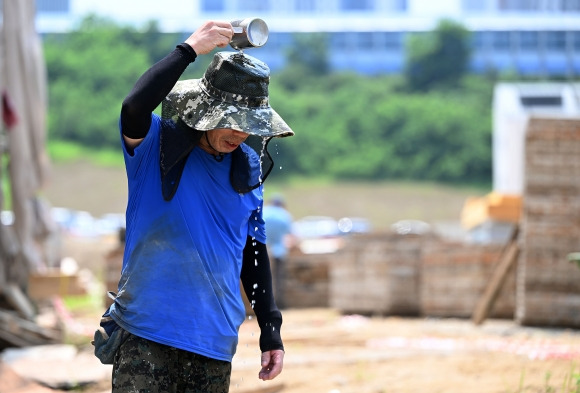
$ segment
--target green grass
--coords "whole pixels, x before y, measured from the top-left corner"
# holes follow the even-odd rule
[[[518,388],[512,392],[509,388],[507,393],[523,393],[530,392],[553,393],[557,392],[566,393],[580,393],[580,370],[577,370],[577,365],[575,362],[571,362],[570,371],[565,375],[560,385],[557,381],[557,385],[553,385],[551,381],[552,374],[549,370],[545,373],[544,382],[544,386],[540,389],[533,387],[529,387],[529,390],[525,385],[526,369],[522,370],[520,375]],[[557,388],[556,386],[561,385]]]
[[[52,161],[56,163],[68,163],[82,160],[87,161],[95,165],[110,167],[123,167],[123,156],[120,149],[96,149],[83,146],[83,145],[65,141],[49,141],[47,150]]]
[[[85,295],[71,295],[63,297],[63,302],[66,308],[71,312],[83,312],[98,310],[102,308],[102,298],[101,294],[87,294]]]

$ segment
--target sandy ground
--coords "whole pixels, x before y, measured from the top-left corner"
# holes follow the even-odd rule
[[[329,309],[286,310],[283,329],[286,351],[284,372],[275,381],[265,382],[257,380],[259,356],[257,349],[258,330],[255,321],[249,320],[241,327],[238,353],[235,357],[231,393],[256,391],[260,388],[277,387],[284,393],[347,393],[468,392],[472,393],[517,392],[580,392],[580,332],[576,331],[539,329],[519,326],[511,321],[490,320],[478,327],[466,320],[432,319],[414,319],[391,317],[371,318],[354,315],[344,315]]]
[[[510,320],[488,320],[480,326],[475,326],[470,320],[422,318],[404,318],[393,316],[372,317],[357,315],[343,315],[334,309],[284,309],[283,337],[286,351],[283,373],[273,381],[265,382],[258,379],[260,355],[258,347],[259,331],[255,318],[248,318],[240,328],[238,351],[234,359],[230,393],[414,393],[418,392],[473,393],[580,393],[580,330],[538,328],[521,326]],[[106,254],[115,248],[115,239],[110,239],[105,243],[89,241],[77,241],[70,243],[65,240],[65,254],[74,257],[82,268],[91,268],[97,278],[103,273],[98,266],[103,263]],[[103,310],[98,309],[88,314],[71,313],[75,327],[86,336],[78,336],[74,338],[84,356],[91,353],[90,338]],[[110,393],[110,370],[93,357],[94,362],[89,364],[98,371],[104,368],[106,376],[79,390],[88,393]],[[2,372],[0,363],[0,393],[46,393],[46,388],[21,382],[10,385],[17,387],[6,390],[8,374]],[[50,373],[50,367],[63,367],[49,363],[39,367]]]
[[[480,326],[473,325],[469,320],[386,317],[368,317],[357,315],[342,315],[333,309],[284,309],[283,335],[286,352],[283,373],[273,381],[264,382],[258,379],[260,353],[258,349],[259,330],[255,318],[248,318],[241,327],[238,351],[234,359],[230,393],[395,393],[438,392],[465,393],[580,392],[580,331],[522,327],[509,320],[489,320]],[[76,373],[100,375],[99,379],[77,390],[89,393],[110,393],[110,366],[101,365],[92,355],[88,337],[77,336],[74,341],[80,346],[79,355],[66,364],[61,361],[46,361],[40,364],[36,358],[29,366],[21,365],[21,370],[30,372],[32,367],[50,376],[76,367],[76,372],[65,373],[71,380]],[[46,393],[51,390],[38,385],[7,380],[16,377],[3,371],[0,363],[0,393]],[[85,315],[75,317],[76,328],[84,324],[84,331],[89,333],[98,319],[98,315]]]
[[[259,331],[255,318],[248,318],[240,328],[238,351],[234,359],[230,393],[407,393],[426,392],[465,393],[580,392],[580,330],[550,329],[521,326],[510,320],[489,320],[477,327],[470,320],[422,318],[403,318],[394,316],[372,317],[357,315],[343,315],[336,310],[321,308],[317,309],[289,309],[283,311],[284,321],[282,332],[286,351],[284,372],[273,381],[265,382],[258,379],[260,355],[258,347]],[[103,254],[114,248],[114,240],[105,245],[85,242],[65,246],[66,252],[77,258],[81,267],[95,267],[95,261],[103,261]],[[76,316],[80,324],[85,324],[90,333],[101,314]],[[91,393],[104,393],[110,390],[110,379],[106,378],[87,390]]]
[[[230,393],[413,393],[420,392],[439,393],[512,393],[535,392],[539,393],[580,392],[580,331],[523,327],[507,320],[489,320],[480,326],[473,325],[469,320],[385,317],[368,317],[357,315],[342,315],[333,309],[292,309],[284,311],[283,334],[286,352],[283,373],[273,381],[264,382],[258,379],[260,353],[258,349],[259,330],[255,318],[248,318],[241,327],[238,351],[234,359]],[[78,367],[93,367],[105,377],[81,390],[87,393],[110,393],[110,366],[87,362],[88,346],[81,350],[83,362]],[[44,389],[2,391],[0,379],[0,392],[5,393],[46,393]],[[85,316],[76,322],[90,324],[91,320]],[[58,362],[38,367],[63,367]]]

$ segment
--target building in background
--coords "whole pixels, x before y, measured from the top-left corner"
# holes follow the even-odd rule
[[[367,74],[400,72],[404,65],[404,45],[407,34],[432,30],[441,18],[449,18],[461,23],[473,32],[472,39],[473,54],[470,68],[477,73],[494,70],[522,75],[573,77],[580,75],[580,0],[297,0],[166,0],[162,1],[142,0],[37,0],[37,26],[41,33],[69,31],[85,15],[92,13],[109,17],[121,23],[142,26],[148,21],[157,20],[162,31],[189,33],[205,19],[233,20],[251,16],[261,17],[268,23],[271,34],[266,46],[252,53],[268,63],[274,71],[285,62],[284,49],[293,42],[293,33],[327,32],[330,45],[329,58],[333,70],[352,70]]]

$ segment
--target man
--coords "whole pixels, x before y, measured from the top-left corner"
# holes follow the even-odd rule
[[[122,344],[114,351],[112,393],[143,392],[184,392],[223,393],[228,391],[232,359],[238,342],[238,329],[245,318],[245,309],[240,291],[240,279],[254,309],[260,328],[261,368],[258,377],[265,381],[275,378],[282,370],[284,353],[280,332],[282,317],[274,301],[262,210],[263,206],[262,183],[269,172],[267,142],[272,138],[293,135],[292,131],[268,103],[269,68],[255,58],[236,52],[217,52],[202,79],[178,81],[184,70],[199,56],[229,44],[233,34],[231,23],[208,21],[172,52],[143,74],[123,103],[120,121],[129,192],[126,216],[126,242],[122,273],[114,303],[105,314],[107,336],[116,331],[122,331]],[[261,151],[256,152],[247,144],[249,136],[258,137]],[[161,117],[151,112],[163,102]]]
[[[270,199],[269,204],[265,206],[263,216],[266,225],[267,245],[271,256],[272,254],[274,265],[274,286],[276,303],[281,310],[286,307],[285,295],[286,261],[290,244],[292,241],[292,216],[286,209],[285,202],[283,196],[279,194],[275,194]]]

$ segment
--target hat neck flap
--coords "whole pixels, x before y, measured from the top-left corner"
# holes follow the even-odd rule
[[[185,164],[187,157],[194,147],[198,145],[200,139],[204,132],[195,130],[190,128],[186,129],[184,124],[179,124],[180,120],[176,123],[171,120],[162,120],[160,140],[160,163],[162,190],[164,199],[168,201],[172,199],[177,189]]]
[[[188,157],[191,152],[198,144],[204,132],[189,128],[179,120],[177,124],[171,120],[162,120],[160,143],[160,165],[162,194],[165,201],[170,201],[174,196],[176,192]],[[232,162],[230,172],[230,182],[235,191],[242,194],[252,191],[263,183],[273,168],[273,161],[267,149],[270,138],[262,146],[263,151],[259,155],[256,151],[256,147],[244,143],[232,152]]]

